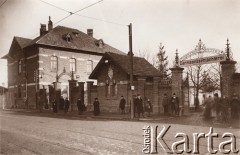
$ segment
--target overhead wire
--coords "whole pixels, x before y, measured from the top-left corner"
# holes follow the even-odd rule
[[[52,4],[42,0],[39,0],[44,3],[52,6],[58,9],[66,12],[71,13],[70,11],[64,9]]]
[[[68,15],[54,23],[53,25],[55,25],[61,22],[69,17],[74,14],[76,14],[76,13],[84,10],[101,2],[104,0],[100,0],[83,8],[74,12],[71,12],[64,9],[56,6],[47,2],[46,2],[42,0],[39,0],[44,3],[52,6],[56,8],[69,13],[69,15]],[[37,35],[39,33],[36,33],[36,34],[31,37],[31,38]]]
[[[8,0],[6,0],[0,5],[1,8],[7,1]]]
[[[82,11],[82,10],[90,7],[96,4],[101,2],[102,1],[104,0],[101,0],[86,7],[77,11],[73,12],[70,11],[57,6],[50,3],[46,2],[42,0],[40,0],[40,1],[56,8],[65,12],[75,15],[82,17],[87,18],[94,20],[100,21],[112,24],[123,26],[128,26],[125,24],[123,24],[111,21],[101,19],[97,18],[84,15],[80,14],[77,13],[81,11]]]

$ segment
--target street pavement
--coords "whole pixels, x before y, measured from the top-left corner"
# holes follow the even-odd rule
[[[79,116],[75,114],[70,114],[64,115],[63,113],[57,114],[47,113],[49,112],[42,113],[30,111],[23,111],[5,110],[0,112],[0,146],[1,154],[20,154],[25,155],[40,154],[45,155],[52,154],[73,155],[78,154],[82,155],[89,154],[99,155],[116,154],[127,154],[131,155],[136,154],[142,154],[143,144],[143,132],[142,128],[148,125],[154,126],[158,125],[160,131],[164,125],[166,126],[171,125],[171,127],[163,139],[170,145],[178,139],[174,137],[176,133],[181,132],[186,133],[189,137],[191,149],[193,146],[193,139],[192,133],[198,133],[202,132],[208,134],[210,126],[215,126],[213,130],[221,136],[226,132],[231,132],[236,136],[237,144],[237,148],[240,149],[240,134],[238,126],[232,126],[232,124],[224,125],[215,124],[209,121],[201,126],[202,120],[201,115],[194,115],[182,117],[163,117],[159,118],[155,116],[151,118],[145,118],[130,120],[128,115],[111,115],[103,114],[99,117],[94,117],[91,113],[87,113],[83,116]],[[200,154],[209,154],[207,148],[207,138],[203,139],[200,139]],[[214,138],[214,148],[218,150],[218,144],[224,140],[220,138]],[[158,154],[166,154],[160,145],[158,147]]]

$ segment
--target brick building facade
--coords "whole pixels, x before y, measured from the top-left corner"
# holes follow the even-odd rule
[[[130,75],[130,60],[129,56],[125,55],[121,55],[112,53],[106,53],[99,62],[91,74],[89,78],[97,80],[97,88],[90,83],[89,84],[89,91],[93,87],[97,92],[90,96],[93,103],[94,97],[98,97],[100,102],[102,111],[113,112],[117,112],[119,109],[120,96],[124,96],[127,102],[126,105],[126,111],[129,111],[130,105]],[[135,88],[133,95],[139,94],[142,98],[145,103],[149,98],[153,105],[153,113],[162,113],[163,109],[162,105],[163,95],[166,93],[170,98],[172,95],[172,93],[176,93],[180,100],[180,104],[183,108],[184,103],[183,84],[182,76],[182,72],[183,68],[177,67],[172,68],[173,72],[173,76],[174,82],[172,82],[172,79],[161,79],[160,77],[161,75],[159,71],[147,61],[143,58],[137,57],[133,57],[133,84]]]
[[[84,82],[89,81],[88,77],[105,52],[111,52],[120,54],[124,54],[124,53],[108,45],[101,39],[95,39],[93,36],[93,30],[89,29],[84,33],[76,29],[60,26],[53,28],[53,24],[49,17],[48,27],[48,31],[45,24],[41,24],[40,32],[40,36],[39,36],[33,40],[19,37],[14,37],[8,54],[4,57],[8,62],[8,84],[10,96],[14,97],[14,101],[8,104],[8,108],[14,105],[24,107],[24,101],[27,96],[29,107],[36,108],[37,93],[41,89],[46,89],[48,96],[49,90],[49,86],[53,86],[53,82],[59,81],[61,84],[61,88],[63,95],[69,96],[69,81],[73,78],[78,82]],[[85,91],[87,87],[87,84],[85,84]]]
[[[118,111],[120,97],[123,96],[125,97],[126,101],[130,100],[130,87],[129,82],[130,74],[129,76],[130,71],[129,66],[130,61],[129,56],[110,53],[106,53],[95,68],[89,78],[97,80],[97,93],[95,97],[99,97],[98,98],[101,104],[101,110],[103,111],[114,112]],[[152,94],[153,90],[153,85],[154,77],[159,77],[160,75],[159,71],[143,58],[133,57],[133,76],[134,74],[133,82],[134,87],[135,85],[134,95],[140,94],[143,99],[147,98],[154,99]],[[131,107],[127,101],[127,110]]]

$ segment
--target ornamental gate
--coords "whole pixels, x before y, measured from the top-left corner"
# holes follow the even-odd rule
[[[182,86],[183,88],[183,97],[185,101],[188,101],[189,105],[198,108],[199,104],[201,104],[201,96],[199,99],[199,94],[212,94],[216,92],[231,98],[231,90],[229,89],[231,84],[231,75],[235,72],[233,68],[235,64],[232,57],[228,40],[227,41],[226,47],[225,51],[220,50],[213,48],[207,48],[200,39],[197,45],[193,51],[191,51],[183,56],[176,62],[178,66],[184,69],[183,75],[185,79]],[[176,59],[178,59],[178,53],[176,53]]]

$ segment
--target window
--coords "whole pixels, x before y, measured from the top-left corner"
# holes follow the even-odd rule
[[[76,72],[76,59],[75,58],[71,58],[69,59],[70,67],[70,71]]]
[[[58,62],[58,58],[55,56],[51,56],[51,70],[53,71],[57,71],[57,67],[58,63],[57,65]]]
[[[62,37],[65,41],[70,42],[72,39],[71,35],[69,34],[71,33],[66,33],[68,34],[64,34]]]
[[[87,73],[90,74],[92,72],[93,68],[93,61],[92,60],[88,60],[87,63]]]
[[[18,62],[18,73],[21,74],[22,70],[22,61],[20,59]]]

